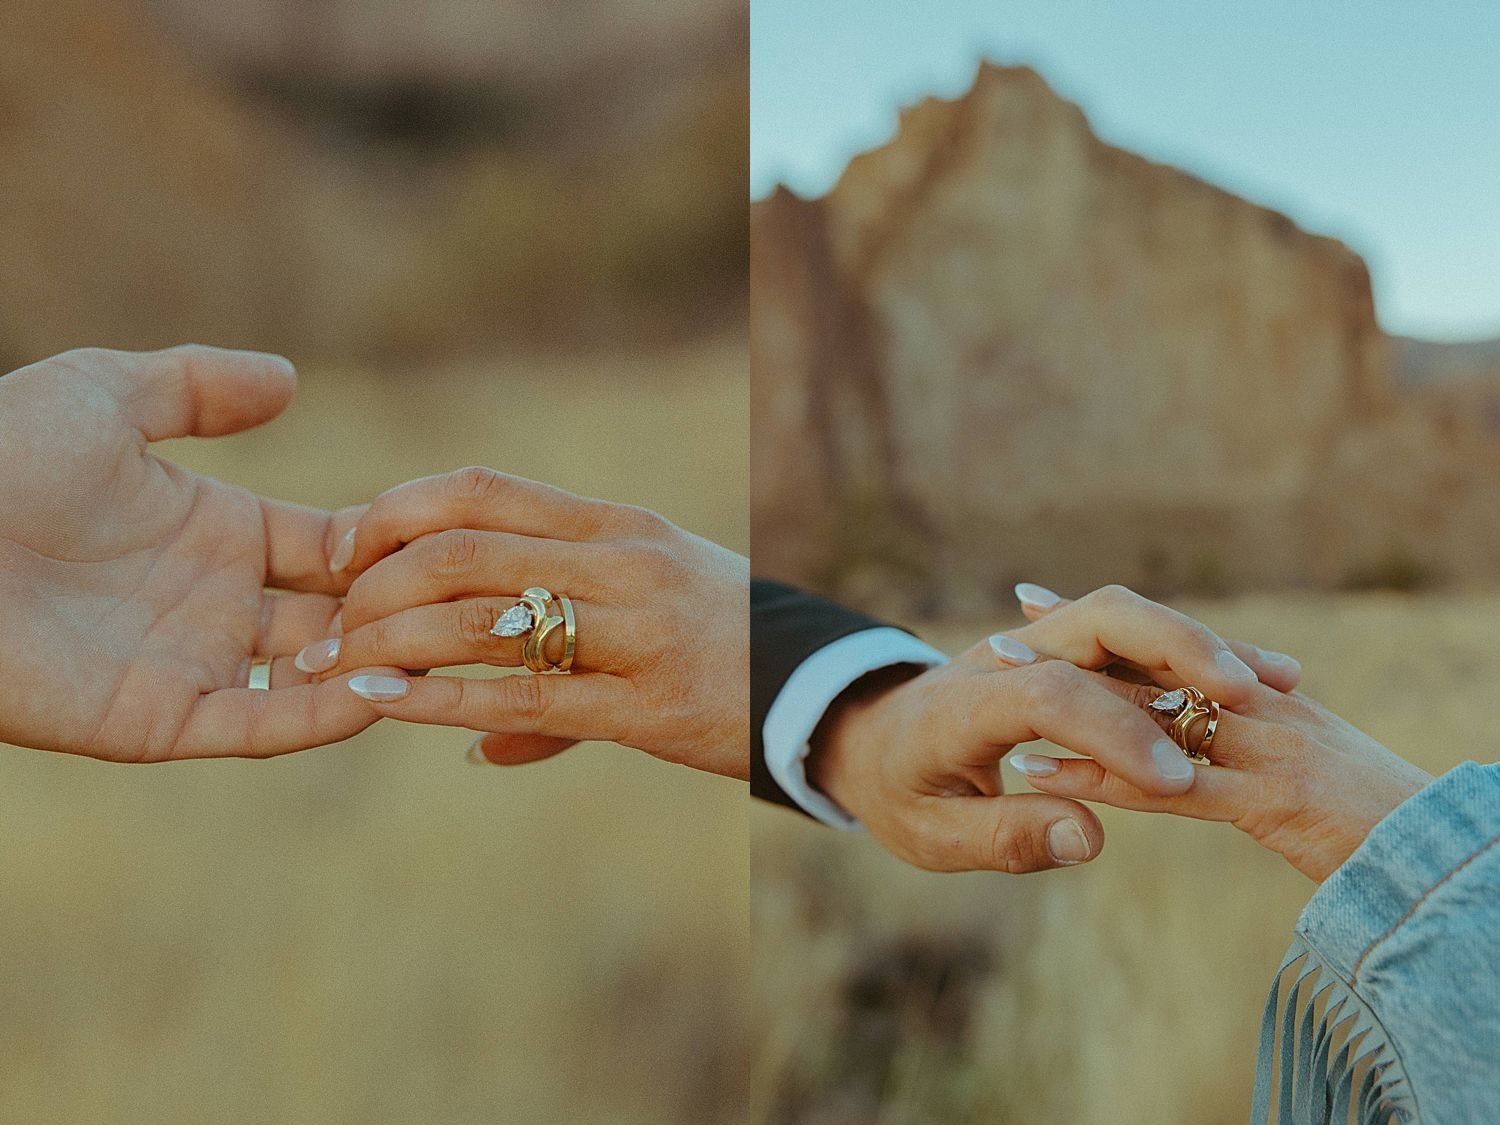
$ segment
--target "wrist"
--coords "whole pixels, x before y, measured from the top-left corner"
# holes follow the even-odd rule
[[[829,706],[810,739],[806,770],[811,785],[851,814],[858,816],[861,768],[878,756],[882,730],[889,730],[889,703],[899,688],[926,670],[922,665],[900,664],[872,671],[850,685]]]
[[[1306,809],[1299,815],[1289,818],[1279,831],[1272,833],[1261,843],[1280,854],[1299,871],[1315,882],[1321,883],[1346,862],[1363,843],[1378,824],[1433,781],[1431,775],[1399,759],[1399,768],[1379,771],[1354,784],[1345,777],[1344,784],[1328,791],[1329,799],[1322,809]]]

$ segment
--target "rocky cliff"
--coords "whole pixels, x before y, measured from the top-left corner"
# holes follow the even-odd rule
[[[972,610],[1007,598],[1010,583],[1027,577],[1072,590],[1120,580],[1158,591],[1412,579],[1473,571],[1476,539],[1500,526],[1484,491],[1497,475],[1495,448],[1460,419],[1446,430],[1395,379],[1391,346],[1376,321],[1367,266],[1350,248],[1191,176],[1100,142],[1077,107],[1059,98],[1033,70],[983,66],[970,93],[955,101],[926,100],[904,112],[894,141],[855,159],[827,197],[804,201],[783,190],[752,208],[752,329],[756,568],[830,589],[857,600],[898,597],[926,610]]]

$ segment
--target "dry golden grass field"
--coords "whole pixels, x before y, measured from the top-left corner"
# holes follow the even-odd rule
[[[464,731],[384,724],[343,745],[264,763],[229,761],[132,768],[0,747],[0,1121],[8,1125],[546,1125],[734,1122],[742,1112],[748,936],[745,787],[609,746],[581,746],[553,761],[512,771],[466,765]],[[748,549],[744,344],[726,341],[664,354],[500,362],[409,374],[305,370],[298,400],[284,418],[248,436],[173,447],[173,458],[276,496],[334,507],[414,476],[481,462],[597,495],[646,504],[740,551]]]
[[[1314,886],[1230,827],[1103,809],[1107,843],[1099,859],[1080,868],[1015,878],[989,874],[931,875],[901,866],[866,837],[823,830],[780,810],[761,807],[752,815],[753,1008],[752,1120],[809,1125],[1224,1125],[1246,1120],[1261,1007],[1297,915]],[[1183,606],[1224,632],[1297,654],[1306,666],[1304,689],[1433,772],[1467,759],[1496,760],[1500,738],[1489,733],[1474,741],[1475,717],[1489,712],[1500,677],[1494,642],[1500,595],[1356,596],[1251,596]],[[1019,623],[998,621],[929,630],[933,641],[953,652],[994,628]],[[1008,788],[1025,787],[1013,771],[1005,770]]]

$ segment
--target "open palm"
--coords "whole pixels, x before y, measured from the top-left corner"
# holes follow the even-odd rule
[[[374,711],[339,680],[313,685],[284,659],[273,665],[273,692],[246,688],[251,657],[283,657],[328,633],[342,590],[325,564],[331,514],[256,497],[246,490],[200,476],[151,455],[147,442],[175,436],[215,436],[247,429],[281,413],[296,387],[290,364],[272,356],[195,347],[141,354],[93,350],[69,352],[0,378],[0,741],[121,761],[154,761],[222,755],[269,756],[347,738],[377,720]]]

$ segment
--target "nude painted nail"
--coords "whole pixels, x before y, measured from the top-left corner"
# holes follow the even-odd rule
[[[469,764],[477,766],[495,765],[483,754],[483,737],[472,743],[466,752],[466,759]]]
[[[1039,585],[1027,582],[1016,584],[1014,589],[1015,597],[1024,604],[1039,609],[1050,609],[1056,606],[1061,600],[1060,596],[1048,589]]]
[[[363,675],[355,677],[348,682],[349,689],[368,701],[381,702],[397,700],[407,695],[410,689],[409,681],[396,677],[373,675]]]
[[[334,615],[329,624],[329,631],[334,637],[342,637],[342,611],[340,610]]]
[[[1216,653],[1215,662],[1221,673],[1228,679],[1245,683],[1257,681],[1258,678],[1253,670],[1232,652],[1226,649]]]
[[[330,571],[337,573],[347,568],[353,560],[357,528],[350,528],[341,539],[337,545],[329,561]]]
[[[1007,663],[1014,665],[1025,665],[1034,662],[1038,656],[1029,646],[1014,638],[1003,634],[994,634],[988,638],[989,645],[996,656]]]
[[[1259,649],[1261,659],[1268,663],[1273,664],[1300,673],[1302,669],[1299,660],[1287,654],[1271,650]]]
[[[1043,777],[1055,775],[1059,770],[1060,766],[1058,760],[1045,755],[1027,754],[1013,754],[1007,759],[1017,771],[1028,777]]]
[[[1064,819],[1053,823],[1048,830],[1047,837],[1048,849],[1054,860],[1061,864],[1075,864],[1088,859],[1090,854],[1090,846],[1086,835],[1078,822],[1072,819]]]
[[[1170,781],[1182,781],[1195,776],[1194,764],[1175,743],[1168,739],[1160,739],[1152,746],[1152,755],[1157,771],[1163,779]]]
[[[341,640],[335,637],[308,645],[298,653],[294,661],[296,667],[305,673],[319,673],[334,667],[338,662]]]

